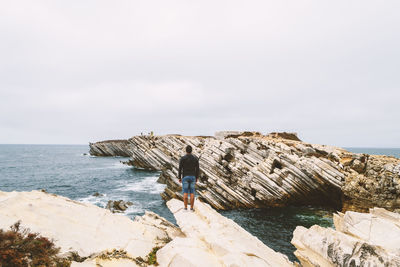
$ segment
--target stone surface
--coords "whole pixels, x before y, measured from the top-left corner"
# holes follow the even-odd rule
[[[218,213],[207,204],[196,201],[196,212],[182,211],[183,203],[175,198],[166,203],[176,218],[179,228],[153,212],[146,212],[144,216],[136,217],[133,221],[125,216],[113,214],[108,210],[89,204],[77,202],[67,198],[39,191],[25,192],[0,192],[0,229],[7,229],[17,221],[21,221],[21,226],[53,240],[56,245],[61,248],[60,256],[66,256],[73,252],[77,252],[80,257],[87,257],[84,262],[73,262],[72,267],[82,267],[101,266],[105,267],[122,266],[147,266],[147,257],[154,248],[160,248],[156,254],[158,263],[163,266],[293,266],[286,256],[272,250],[231,220],[224,217]]]
[[[111,212],[116,213],[125,211],[129,206],[133,205],[133,203],[129,201],[117,200],[118,201],[109,200],[106,206],[106,209],[109,209]]]
[[[297,249],[295,254],[303,266],[400,266],[400,214],[394,213],[381,208],[370,209],[370,213],[361,213],[349,211],[344,214],[340,213],[334,215],[334,219],[335,229],[325,228],[315,225],[308,229],[298,226],[294,232],[293,236],[292,243]]]
[[[93,144],[89,142],[90,150],[90,155],[95,156],[115,156],[128,157],[132,154],[129,151],[129,142],[126,140],[108,140],[97,144],[97,145],[93,146]]]
[[[215,137],[170,135],[163,136],[145,135],[132,137],[121,147],[121,140],[114,143],[112,141],[91,143],[91,151],[104,151],[115,151],[114,157],[122,150],[131,157],[129,164],[138,168],[161,171],[159,182],[167,184],[162,196],[167,200],[173,198],[182,199],[181,186],[177,178],[178,159],[183,155],[185,146],[190,144],[194,149],[194,154],[200,158],[201,175],[197,187],[199,198],[217,209],[225,209],[308,204],[328,205],[349,210],[365,211],[374,206],[383,207],[390,210],[400,209],[400,160],[392,157],[355,154],[336,147],[312,144],[299,141],[297,135],[292,133],[273,133],[265,136],[258,132],[226,131],[228,132],[217,132]]]
[[[71,267],[100,267],[98,266],[105,267],[133,267],[140,266],[140,265],[131,260],[127,259],[115,259],[109,260],[95,259],[91,259],[93,260],[88,260],[80,263],[76,262],[71,263]]]
[[[353,154],[351,160],[344,161],[345,169],[347,173],[342,189],[344,197],[343,200],[343,211],[352,210],[367,212],[369,208],[376,207],[381,207],[393,211],[400,212],[400,160],[393,157],[372,155],[360,154]]]
[[[133,221],[127,217],[114,214],[109,211],[90,204],[81,203],[59,196],[38,191],[26,192],[0,192],[0,229],[9,229],[9,226],[20,220],[23,227],[39,233],[43,236],[54,240],[55,244],[61,248],[61,254],[66,255],[71,252],[76,252],[82,257],[94,257],[107,251],[120,250],[126,252],[127,257],[145,259],[154,247],[162,246],[177,236],[182,236],[181,231],[163,218],[153,213],[149,212]]]
[[[168,207],[174,215],[181,230],[186,236],[176,238],[157,252],[158,263],[162,266],[200,266],[254,266],[293,266],[286,256],[280,253],[275,252],[231,220],[222,216],[214,210],[207,204],[197,201],[195,203],[195,212],[183,210],[183,201],[173,199],[167,202]]]

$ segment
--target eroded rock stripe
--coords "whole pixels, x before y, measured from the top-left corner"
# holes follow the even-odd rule
[[[181,187],[177,179],[178,160],[183,153],[185,145],[193,145],[194,154],[200,157],[201,176],[197,188],[199,198],[217,209],[248,208],[270,206],[282,206],[292,204],[325,204],[346,210],[355,210],[366,211],[371,207],[377,206],[392,210],[400,209],[400,160],[393,157],[356,154],[337,147],[305,143],[299,140],[296,135],[275,133],[266,136],[256,132],[218,132],[215,137],[169,135],[161,136],[143,135],[124,140],[90,143],[91,154],[99,156],[130,156],[129,164],[138,168],[161,171],[159,182],[165,183],[167,186],[161,197],[167,200],[174,198],[181,199]]]

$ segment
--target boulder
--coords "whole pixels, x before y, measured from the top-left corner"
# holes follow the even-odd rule
[[[130,206],[134,204],[133,203],[129,201],[126,202],[122,200],[112,201],[114,200],[109,200],[106,206],[106,209],[108,209],[112,212],[114,213],[123,212]]]
[[[91,196],[100,197],[104,195],[99,193],[100,192],[96,192]]]
[[[315,225],[307,229],[301,226],[296,227],[293,236],[292,243],[296,248],[295,254],[303,266],[400,266],[400,214],[394,213],[381,208],[374,208],[368,213],[361,213],[349,211],[344,214],[340,213],[334,215],[334,221],[335,229],[325,228]]]

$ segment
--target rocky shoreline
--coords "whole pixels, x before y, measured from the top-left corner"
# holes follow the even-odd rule
[[[381,208],[372,208],[369,213],[361,213],[348,211],[344,214],[342,213],[334,214],[334,221],[335,229],[325,228],[315,225],[307,229],[301,226],[297,227],[293,234],[292,244],[297,248],[295,254],[303,266],[400,266],[400,214],[391,212]]]
[[[199,156],[201,173],[197,189],[199,199],[209,204],[216,209],[224,210],[228,209],[311,204],[328,205],[343,211],[349,210],[366,212],[369,208],[380,207],[393,211],[400,211],[400,159],[392,157],[352,153],[340,148],[331,146],[311,144],[303,142],[294,133],[274,133],[266,135],[256,132],[219,132],[214,136],[189,136],[171,135],[159,136],[147,135],[135,136],[127,140],[106,141],[90,143],[90,154],[96,156],[128,156],[132,159],[125,163],[138,168],[161,172],[159,182],[167,185],[162,195],[165,200],[182,199],[181,186],[177,179],[177,165],[186,145],[192,145],[195,155]]]
[[[290,262],[286,256],[271,249],[231,220],[224,217],[207,204],[200,201],[196,201],[196,212],[183,211],[183,203],[176,199],[168,200],[167,206],[176,218],[178,227],[153,212],[147,212],[142,216],[132,220],[125,216],[118,215],[97,206],[74,201],[70,199],[41,191],[23,192],[0,192],[0,229],[7,229],[19,220],[22,227],[30,229],[54,241],[57,246],[61,248],[60,255],[65,257],[72,254],[81,261],[72,261],[71,266],[79,267],[146,266],[299,266],[299,262]],[[336,229],[324,228],[315,225],[307,229],[300,226],[295,229],[292,242],[297,248],[295,254],[302,266],[400,266],[400,215],[383,209],[376,208],[367,213],[348,212],[335,214],[334,219]]]

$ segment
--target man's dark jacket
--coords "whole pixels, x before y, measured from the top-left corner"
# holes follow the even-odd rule
[[[180,158],[179,165],[179,169],[178,178],[181,179],[186,176],[196,176],[196,182],[199,176],[199,161],[197,157],[189,153]]]

